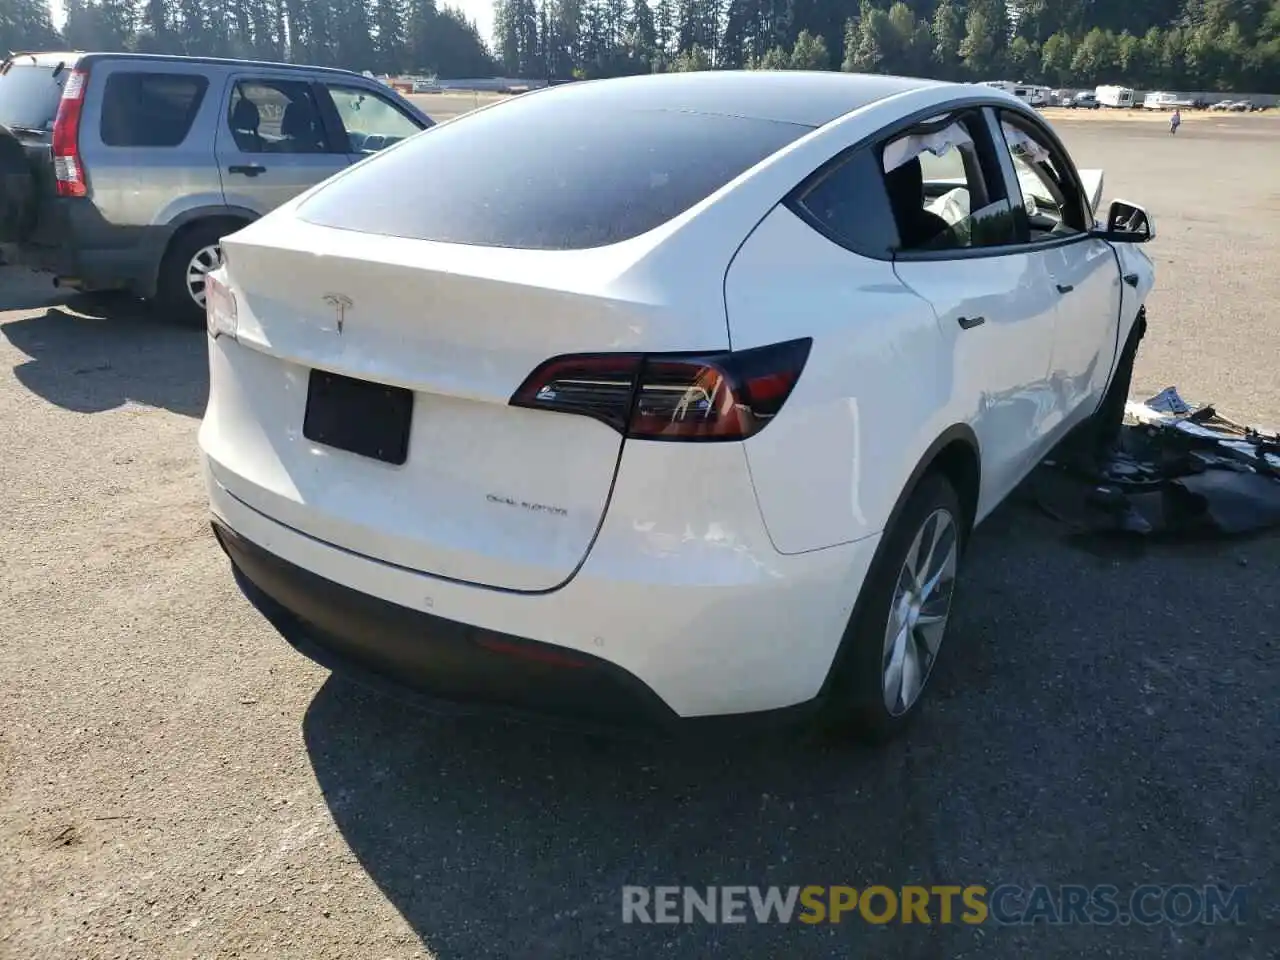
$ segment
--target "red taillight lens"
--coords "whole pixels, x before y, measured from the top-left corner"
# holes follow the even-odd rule
[[[66,80],[56,115],[52,135],[52,153],[56,183],[56,191],[59,196],[81,197],[86,195],[86,184],[78,150],[78,137],[85,91],[88,75],[86,71],[73,70]]]
[[[510,400],[515,406],[588,416],[599,420],[634,439],[706,441],[743,440],[761,431],[780,410],[790,395],[807,361],[813,340],[806,338],[749,350],[699,355],[671,354],[618,354],[561,356],[545,362],[530,375]]]

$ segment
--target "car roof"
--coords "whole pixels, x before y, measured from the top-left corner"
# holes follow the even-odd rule
[[[131,53],[123,52],[48,51],[15,53],[7,57],[17,65],[27,62],[37,66],[54,67],[60,63],[68,66],[102,60],[127,60],[159,64],[172,63],[195,64],[226,67],[305,71],[309,73],[321,72],[341,75],[345,77],[361,75],[352,71],[336,68],[275,62],[206,57],[192,57],[176,55]]]
[[[533,95],[554,98],[565,107],[579,106],[596,110],[663,110],[710,114],[787,123],[816,128],[879,100],[916,89],[961,85],[917,78],[836,72],[770,71],[714,71],[655,74],[562,84]]]

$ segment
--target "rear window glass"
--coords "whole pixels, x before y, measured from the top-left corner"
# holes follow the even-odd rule
[[[801,125],[671,110],[621,109],[607,112],[573,103],[561,107],[555,93],[534,94],[431,129],[389,150],[318,191],[298,208],[300,217],[315,224],[368,233],[476,245],[549,250],[584,249],[628,240],[665,223],[810,129]]]
[[[73,65],[69,63],[56,75],[53,67],[29,65],[16,61],[0,78],[0,123],[10,127],[43,132],[50,131],[54,122],[63,84],[71,73]]]
[[[102,101],[100,135],[104,145],[120,147],[176,147],[186,138],[208,87],[206,77],[187,74],[144,72],[115,72],[106,81]]]

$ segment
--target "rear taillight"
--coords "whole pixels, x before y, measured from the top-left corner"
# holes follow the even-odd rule
[[[79,131],[88,72],[74,69],[65,82],[56,115],[52,133],[52,153],[56,184],[56,191],[59,196],[74,197],[85,196],[87,191],[84,173],[78,150]]]
[[[743,351],[703,354],[601,354],[560,356],[545,362],[532,373],[510,399],[513,406],[586,416],[602,421],[632,439],[708,441],[744,440],[758,433],[776,416],[793,390],[807,361],[812,341],[806,338]]]
[[[206,275],[204,285],[207,330],[210,337],[214,339],[225,335],[234,340],[238,334],[238,307],[235,295],[226,282],[225,266]]]

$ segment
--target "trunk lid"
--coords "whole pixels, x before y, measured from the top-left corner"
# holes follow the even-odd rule
[[[386,562],[450,579],[521,591],[551,590],[569,579],[586,556],[607,507],[624,438],[594,418],[511,407],[508,400],[534,369],[553,356],[571,353],[724,349],[728,340],[722,308],[699,319],[667,302],[647,278],[644,248],[636,243],[585,251],[529,251],[465,246],[369,235],[307,224],[284,216],[270,217],[223,241],[230,284],[238,300],[238,341],[213,358],[235,382],[240,409],[211,409],[205,421],[230,492],[270,516],[319,539]],[[406,459],[399,465],[333,448],[304,436],[308,387],[313,369],[410,390],[412,408]]]

